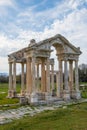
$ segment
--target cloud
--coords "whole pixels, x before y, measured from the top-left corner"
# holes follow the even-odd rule
[[[0,56],[3,57],[7,57],[8,54],[18,50],[19,49],[23,47],[24,47],[23,41],[24,42],[21,38],[21,40],[19,39],[10,39],[6,36],[2,34],[0,34],[0,44],[1,42],[0,47]]]
[[[5,57],[1,57],[0,55],[0,73],[3,72],[8,72],[8,59]]]
[[[0,0],[0,6],[13,6],[13,0]]]
[[[38,41],[39,41],[54,35],[58,33],[62,34],[63,35],[68,39],[69,39],[70,42],[77,47],[80,46],[80,47],[83,52],[82,56],[80,57],[82,57],[80,61],[80,63],[85,62],[86,64],[87,60],[84,57],[86,51],[85,48],[87,48],[87,37],[86,39],[87,35],[86,37],[87,32],[86,27],[87,29],[87,19],[86,15],[87,13],[87,9],[85,8],[80,9],[82,10],[76,9],[61,20],[57,19],[55,19],[53,23],[49,26],[46,26],[44,30],[44,31],[35,32],[33,31],[24,31],[20,32],[19,38],[25,37],[26,41],[29,41],[30,38],[34,38]]]
[[[37,8],[39,8],[39,5],[38,4],[30,7],[25,10],[21,10],[21,11],[18,15],[17,23],[18,21],[18,23],[23,25],[25,23],[29,23],[32,28],[33,30],[33,27],[37,29],[38,28],[43,28],[47,25],[46,24],[48,25],[54,21],[56,19],[64,19],[64,17],[65,17],[72,12],[80,7],[80,6],[83,7],[83,6],[87,1],[87,0],[81,1],[83,0],[69,0],[71,1],[66,0],[62,0],[60,3],[58,2],[55,3],[55,7],[54,5],[53,8],[47,8],[46,10],[38,11],[37,12]]]
[[[34,38],[37,42],[46,38],[53,36],[58,33],[64,35],[71,43],[77,47],[80,46],[82,52],[83,52],[81,56],[80,57],[80,62],[78,63],[87,63],[87,59],[85,58],[87,54],[87,49],[86,51],[87,45],[87,28],[87,19],[86,15],[87,13],[87,9],[83,6],[86,1],[87,3],[87,0],[69,0],[71,1],[65,0],[60,3],[56,3],[56,6],[47,10],[39,11],[38,12],[34,9],[38,7],[38,5],[27,8],[23,10],[22,9],[20,10],[19,8],[19,13],[15,15],[17,16],[15,18],[13,15],[14,19],[13,21],[8,21],[8,24],[7,24],[3,26],[5,31],[3,32],[4,33],[0,32],[0,55],[2,58],[4,64],[4,58],[7,59],[7,55],[12,52],[15,51],[16,51],[26,46],[28,46],[30,39]],[[53,52],[52,56],[56,58],[56,57]],[[1,65],[0,64],[1,68],[3,68],[3,65]],[[2,27],[3,22],[0,26]],[[9,69],[6,66],[7,70]],[[40,28],[40,30],[37,29]],[[7,62],[6,60],[5,64]]]

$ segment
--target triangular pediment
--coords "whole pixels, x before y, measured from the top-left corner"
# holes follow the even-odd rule
[[[40,56],[45,57],[49,56],[49,55],[51,51],[51,46],[54,46],[57,52],[57,54],[71,54],[80,55],[81,53],[80,48],[77,48],[70,43],[66,38],[59,34],[55,35],[55,36],[44,40],[37,43],[36,43],[34,39],[32,41],[30,45],[29,43],[29,46],[20,50],[9,55],[8,56],[9,58],[13,60],[14,59],[19,62],[24,61],[25,59],[24,53],[31,54],[32,57],[32,53],[36,53],[34,54],[38,57]]]
[[[77,48],[70,43],[66,38],[59,34],[58,34],[53,37],[47,39],[39,42],[37,43],[38,49],[50,49],[52,45],[53,46],[56,47],[56,48],[60,46],[60,47],[59,50],[61,47],[62,46],[64,50],[64,53],[68,53],[81,54],[80,48],[79,47]]]

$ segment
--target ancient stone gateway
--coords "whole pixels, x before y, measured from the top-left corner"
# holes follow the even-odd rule
[[[54,99],[54,97],[63,99],[68,100],[71,98],[80,99],[81,97],[79,89],[78,72],[78,62],[79,56],[81,53],[80,48],[77,48],[70,43],[66,38],[59,34],[55,35],[55,36],[39,42],[37,44],[36,41],[33,39],[31,40],[29,46],[25,48],[13,53],[9,55],[8,54],[9,68],[9,84],[8,97],[15,97],[17,96],[16,89],[16,63],[20,63],[21,65],[21,90],[21,96],[24,96],[28,98],[30,102],[31,103],[38,102],[41,100],[45,100],[45,101]],[[58,71],[54,71],[54,59],[50,59],[50,55],[52,51],[51,48],[52,45],[55,48],[56,52],[57,60],[58,58],[59,69],[56,70]],[[57,83],[56,91],[56,95],[52,94],[54,93],[54,73],[56,73],[56,85]],[[24,64],[26,67],[26,87],[24,87]],[[41,87],[39,87],[39,74],[41,71]],[[73,70],[75,67],[75,74],[74,76]],[[75,80],[73,80],[73,77],[75,77]],[[74,63],[74,68],[73,66]],[[68,69],[69,67],[69,71]]]

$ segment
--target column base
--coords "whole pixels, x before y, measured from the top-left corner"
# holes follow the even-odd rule
[[[64,90],[63,93],[63,99],[66,100],[70,100],[70,92],[68,90]]]
[[[21,96],[25,96],[25,90],[21,90]]]
[[[8,98],[16,98],[17,96],[17,92],[14,90],[9,90],[8,93]]]
[[[62,91],[64,90],[60,91],[60,98],[64,98],[63,97],[64,92]]]
[[[76,99],[81,99],[81,92],[80,91],[72,90],[71,93],[71,98]]]
[[[12,98],[16,98],[17,96],[17,92],[14,90],[12,90]]]
[[[37,93],[33,92],[30,96],[30,103],[34,104],[37,103],[38,103],[38,97]]]
[[[28,99],[27,98],[23,96],[24,97],[20,97],[20,104],[23,105],[27,105],[28,103]]]
[[[45,96],[45,100],[51,100],[52,98],[52,97],[51,93],[47,93],[46,91]]]
[[[12,94],[13,96],[12,91],[13,90],[9,90],[8,93],[7,99],[8,98],[12,98]]]
[[[53,89],[51,93],[52,97],[55,97],[56,95],[56,91]]]

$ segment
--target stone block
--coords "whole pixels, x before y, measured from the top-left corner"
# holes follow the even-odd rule
[[[28,104],[28,99],[25,97],[20,97],[20,103],[21,105],[25,105]]]
[[[64,90],[63,95],[63,99],[67,101],[68,100],[70,100],[70,92],[66,90]]]
[[[81,92],[79,91],[74,91],[76,90],[72,91],[71,96],[71,98],[76,99],[81,99]]]
[[[31,104],[36,103],[38,102],[38,94],[34,92],[33,92],[30,97],[30,103],[33,103]]]

